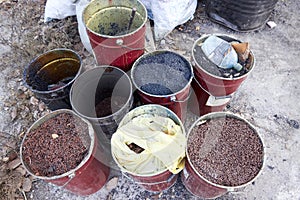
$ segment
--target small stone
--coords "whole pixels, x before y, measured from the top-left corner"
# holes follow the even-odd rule
[[[278,25],[273,21],[268,21],[267,24],[269,27],[270,29],[271,27],[271,29],[276,27]]]
[[[34,105],[38,105],[39,101],[38,99],[33,96],[30,98],[30,104]]]
[[[39,113],[36,109],[33,114],[33,116],[36,120],[37,119],[39,118],[38,115],[38,113]]]
[[[118,177],[113,177],[113,178],[109,180],[106,184],[106,186],[105,186],[108,191],[110,191],[115,188],[117,187],[118,179]]]
[[[13,107],[11,111],[11,120],[13,121],[17,116],[17,108],[15,107]]]
[[[18,157],[17,153],[13,151],[13,153],[12,151],[9,155],[9,161],[11,161],[17,158]]]
[[[2,158],[2,161],[5,162],[9,161],[9,157],[6,157]]]
[[[300,126],[298,121],[294,120],[287,120],[287,123],[292,127],[296,129],[299,129]]]
[[[53,139],[55,139],[59,137],[57,134],[53,134],[51,135]]]
[[[184,34],[182,36],[183,41],[184,40],[188,37]]]
[[[32,184],[32,180],[31,182],[30,178],[25,178],[23,181],[22,187],[23,191],[28,192],[31,190]]]
[[[45,104],[44,103],[40,103],[38,106],[40,111],[44,111],[45,109]]]
[[[160,45],[164,46],[166,43],[166,42],[163,38],[160,43]]]
[[[17,168],[16,167],[16,171],[20,173],[22,176],[26,175],[26,171],[22,165],[20,166]]]
[[[15,169],[16,168],[21,164],[21,160],[18,158],[14,160],[9,163],[8,162],[8,167],[11,169]]]
[[[200,29],[200,26],[196,26],[195,29],[197,31],[201,30]]]

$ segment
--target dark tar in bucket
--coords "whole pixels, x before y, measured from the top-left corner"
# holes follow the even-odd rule
[[[142,102],[146,104],[150,103],[154,103],[162,105],[167,107],[177,114],[181,120],[185,119],[187,103],[189,97],[190,91],[190,84],[192,80],[193,76],[193,70],[190,63],[186,59],[180,55],[174,52],[168,51],[156,51],[151,53],[144,55],[137,60],[134,64],[131,74],[132,79],[135,86],[139,91],[139,94],[141,97]]]

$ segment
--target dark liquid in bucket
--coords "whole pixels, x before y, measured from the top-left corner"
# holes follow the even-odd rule
[[[36,74],[29,74],[29,76],[27,80],[29,84],[32,88],[33,89],[40,91],[49,91],[57,89],[64,86],[74,79],[75,75],[77,74],[80,67],[80,64],[78,60],[71,58],[61,58],[48,63],[41,68]]]
[[[128,28],[132,9],[124,7],[110,7],[101,10],[92,16],[87,22],[87,27],[94,32],[99,33],[97,34],[112,36],[117,36],[124,35],[138,29],[143,23],[144,19],[141,14],[140,15],[137,11],[132,22],[132,24],[129,31]]]
[[[178,92],[184,88],[188,83],[191,77],[192,73],[189,66],[189,63],[179,56],[174,53],[170,52],[161,53],[150,55],[141,60],[137,65],[134,72],[134,79],[138,87],[142,90],[150,94],[157,95],[169,95]]]

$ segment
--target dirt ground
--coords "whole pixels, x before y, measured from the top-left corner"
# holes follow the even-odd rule
[[[278,25],[272,29],[266,26],[257,31],[246,33],[237,33],[210,21],[205,14],[203,1],[199,1],[197,10],[194,19],[176,29],[163,40],[156,43],[156,48],[173,50],[190,59],[192,46],[195,40],[204,34],[213,33],[229,34],[243,41],[248,41],[256,59],[255,68],[235,94],[226,110],[238,114],[252,123],[261,135],[265,144],[266,156],[265,165],[261,175],[251,184],[244,188],[227,194],[217,199],[272,199],[277,200],[300,199],[300,161],[299,157],[300,145],[300,132],[299,128],[300,118],[300,106],[299,102],[300,92],[300,60],[299,53],[300,39],[299,35],[300,29],[300,2],[291,0],[279,0],[270,18]],[[43,24],[44,0],[0,0],[0,97],[0,199],[79,199],[196,199],[184,187],[179,179],[173,187],[161,193],[153,193],[146,191],[126,178],[115,174],[106,186],[96,193],[88,197],[79,197],[51,184],[42,181],[36,180],[29,176],[21,165],[18,158],[20,142],[24,133],[35,120],[49,112],[43,103],[35,98],[22,82],[23,69],[34,57],[48,50],[60,47],[70,48],[78,52],[82,56],[85,69],[95,64],[92,55],[83,49],[77,29],[77,22],[75,16],[62,20],[56,20],[47,24]],[[189,112],[185,125],[187,130],[197,117]]]

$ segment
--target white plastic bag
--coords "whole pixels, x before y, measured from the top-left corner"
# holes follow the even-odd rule
[[[86,49],[91,53],[92,53],[92,48],[90,44],[90,43],[82,17],[82,15],[83,11],[86,6],[91,0],[47,0],[45,10],[45,15],[44,22],[47,22],[52,20],[53,19],[63,19],[69,16],[72,16],[76,15],[78,23],[78,28],[81,41]]]
[[[141,0],[147,9],[149,14],[149,19],[153,17],[154,25],[154,34],[156,40],[160,40],[168,34],[177,26],[184,23],[193,18],[193,15],[196,9],[197,4],[197,0]]]
[[[92,46],[91,46],[89,38],[87,34],[86,28],[83,21],[83,16],[82,18],[84,8],[88,5],[91,0],[80,0],[76,5],[76,15],[78,23],[78,27],[79,33],[81,40],[81,41],[88,52],[92,54]]]
[[[48,22],[52,20],[53,19],[63,19],[69,16],[73,16],[76,15],[76,5],[73,3],[77,0],[47,0],[45,8],[45,11],[44,22]]]

